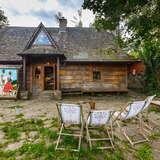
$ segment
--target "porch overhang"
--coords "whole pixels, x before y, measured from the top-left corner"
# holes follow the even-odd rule
[[[22,52],[17,55],[21,56],[22,58],[25,57],[34,57],[32,56],[37,57],[47,57],[45,56],[49,57],[47,56],[53,57],[57,57],[61,58],[66,59],[66,58],[62,51],[56,48],[54,48],[51,46],[34,46],[28,49],[26,49]]]

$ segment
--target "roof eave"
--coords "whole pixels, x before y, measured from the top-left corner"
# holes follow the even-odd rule
[[[132,60],[91,60],[87,59],[89,60],[85,59],[87,60],[81,60],[83,59],[79,60],[81,59],[74,60],[76,59],[72,60],[74,59],[67,59],[66,62],[78,63],[79,62],[84,63],[88,62],[86,63],[90,62],[103,63],[133,63],[140,62],[142,61],[138,59]]]
[[[48,56],[61,57],[65,59],[66,59],[66,56],[63,54],[57,53],[51,54],[53,53],[48,53],[40,54],[42,53],[36,54],[38,53],[34,54],[36,53],[18,53],[20,54],[16,54],[22,57],[31,56]]]

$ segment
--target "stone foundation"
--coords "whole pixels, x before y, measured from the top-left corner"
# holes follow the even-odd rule
[[[29,92],[27,91],[20,91],[19,94],[19,98],[23,100],[28,100],[29,98]]]

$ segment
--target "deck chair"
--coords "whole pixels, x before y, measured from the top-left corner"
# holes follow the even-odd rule
[[[89,143],[90,149],[92,149],[93,145],[92,147],[92,142],[99,141],[109,141],[111,145],[109,146],[101,146],[96,148],[99,149],[114,149],[113,139],[114,139],[113,135],[112,122],[112,116],[114,112],[113,111],[105,110],[90,110],[87,120],[86,125],[86,129],[87,135],[86,133],[87,140]],[[94,130],[99,129],[101,128],[105,130],[105,133],[107,133],[107,137],[101,138],[92,138],[91,135],[91,130]],[[99,134],[101,134],[100,132]]]
[[[57,103],[57,107],[60,119],[61,124],[60,131],[58,134],[59,135],[57,141],[56,145],[55,150],[65,150],[68,148],[64,147],[59,147],[60,139],[61,141],[61,136],[68,136],[77,137],[79,138],[78,147],[76,149],[72,148],[68,149],[72,151],[77,151],[79,152],[81,145],[81,141],[83,133],[83,119],[82,106],[79,104],[73,104]],[[73,133],[67,133],[63,132],[63,130],[68,129],[72,131],[76,131],[71,127],[72,125],[77,126],[77,128],[79,129],[75,130],[79,132],[75,134]]]
[[[123,109],[119,112],[115,112],[114,117],[117,117],[114,120],[120,128],[122,132],[125,137],[129,142],[133,147],[134,145],[142,142],[149,141],[149,140],[145,134],[145,132],[142,121],[142,116],[140,114],[144,107],[146,102],[144,101],[137,101],[130,103]],[[129,135],[127,134],[126,129],[123,129],[119,122],[124,122],[130,119],[138,119],[139,123],[139,128],[138,128],[140,132],[139,132],[142,136],[143,139],[141,140],[137,140],[133,141]]]
[[[117,120],[117,121],[116,121],[118,125],[122,130],[124,135],[128,141],[129,141],[132,146],[134,145],[142,142],[149,141],[149,140],[145,134],[147,132],[148,132],[145,128],[145,126],[143,125],[145,125],[142,114],[143,114],[143,111],[148,108],[152,100],[155,96],[151,96],[147,97],[144,101],[135,101],[130,103],[124,108],[119,112],[115,112],[114,117],[116,117],[114,121]],[[140,132],[139,132],[142,136],[143,138],[144,139],[135,141],[131,140],[131,139],[127,133],[126,130],[123,129],[122,128],[118,122],[119,119],[121,121],[126,121],[130,119],[138,119],[139,124],[139,128],[138,128]]]

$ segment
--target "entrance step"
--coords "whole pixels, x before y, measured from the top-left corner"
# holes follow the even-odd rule
[[[74,89],[67,89],[63,90],[62,95],[80,95],[84,93],[80,90],[82,89],[76,88]]]
[[[48,100],[53,99],[53,92],[54,94],[53,90],[45,90],[47,91],[42,91],[36,94],[34,94],[33,93],[32,98],[35,98],[43,100]]]

